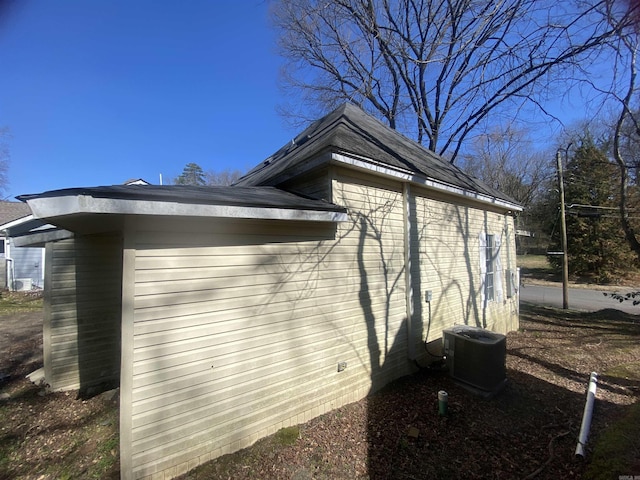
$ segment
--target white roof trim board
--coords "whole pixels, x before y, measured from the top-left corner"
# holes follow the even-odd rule
[[[396,178],[402,181],[409,182],[425,186],[440,191],[481,202],[487,204],[497,205],[515,211],[523,211],[522,207],[516,204],[497,198],[488,196],[475,191],[459,187],[425,177],[408,170],[403,170],[395,169],[387,165],[379,164],[368,159],[358,159],[352,156],[336,153],[332,153],[332,160],[344,164],[374,172],[380,174]]]
[[[12,228],[13,227],[22,225],[34,219],[34,215],[30,214],[29,215],[22,217],[4,224],[0,225],[0,231]]]

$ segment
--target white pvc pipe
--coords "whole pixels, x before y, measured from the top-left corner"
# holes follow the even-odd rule
[[[586,452],[584,451],[588,437],[591,422],[593,407],[596,392],[597,380],[597,372],[591,372],[589,386],[583,415],[582,422],[575,454],[584,457]]]

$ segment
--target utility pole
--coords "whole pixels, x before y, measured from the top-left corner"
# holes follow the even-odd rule
[[[561,220],[562,253],[563,266],[562,264],[563,288],[563,309],[569,309],[568,290],[568,260],[567,237],[565,206],[565,200],[563,176],[562,158],[560,149],[558,149],[556,157],[557,157],[557,165],[558,181],[560,198]]]

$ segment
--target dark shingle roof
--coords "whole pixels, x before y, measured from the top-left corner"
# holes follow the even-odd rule
[[[327,202],[313,199],[286,192],[273,187],[249,187],[172,185],[168,186],[146,185],[116,185],[108,186],[63,189],[50,191],[38,194],[29,194],[17,196],[20,200],[25,201],[36,198],[48,198],[83,195],[98,198],[185,203],[186,204],[219,205],[272,208],[313,210],[318,211],[345,212],[344,208]]]
[[[465,173],[461,170],[415,141],[411,140],[392,129],[354,105],[347,103],[312,124],[291,142],[283,147],[236,182],[236,185],[246,186],[253,185],[276,185],[288,179],[288,173],[315,155],[327,151],[339,152],[363,157],[394,168],[412,172],[426,178],[514,203],[513,199]]]

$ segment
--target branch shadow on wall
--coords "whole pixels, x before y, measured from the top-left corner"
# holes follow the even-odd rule
[[[360,280],[358,295],[367,331],[369,359],[371,371],[371,393],[381,390],[388,383],[402,375],[406,375],[420,371],[419,375],[438,375],[437,370],[427,368],[430,363],[440,365],[442,358],[438,348],[435,355],[426,348],[422,351],[413,351],[427,340],[439,346],[441,339],[438,331],[432,331],[433,321],[430,302],[426,302],[424,288],[434,288],[428,279],[431,274],[440,282],[439,300],[457,298],[462,304],[462,317],[458,319],[446,318],[447,312],[438,312],[439,302],[435,306],[435,316],[440,316],[438,328],[456,323],[486,327],[487,320],[479,303],[477,272],[472,263],[477,256],[477,248],[469,232],[472,228],[467,208],[455,208],[448,218],[438,220],[454,222],[457,241],[462,242],[462,246],[450,247],[437,228],[441,226],[424,212],[424,218],[420,218],[414,195],[408,195],[408,210],[410,258],[410,284],[405,288],[411,288],[409,305],[411,318],[405,316],[399,329],[391,335],[389,326],[394,323],[390,317],[392,299],[395,293],[404,293],[404,283],[399,280],[405,276],[405,267],[394,277],[389,277],[391,255],[383,244],[383,234],[388,236],[390,231],[383,229],[391,210],[378,206],[358,215],[352,214],[352,221],[357,224],[359,233],[357,258]],[[376,475],[389,460],[388,448],[379,441],[387,420],[372,404],[374,400],[370,398],[367,429],[369,454],[368,459],[371,478],[388,478]],[[380,256],[378,260],[385,279],[385,311],[372,309],[371,266],[365,260],[366,245],[371,249],[371,244],[377,245]],[[436,252],[425,251],[426,245],[437,245],[448,250],[450,257],[456,258],[462,248],[463,255],[450,265],[451,271],[445,273],[441,271],[443,263]],[[430,262],[434,272],[423,271],[423,261]],[[459,278],[455,275],[459,271],[464,271],[466,278]],[[436,227],[432,233],[427,230],[430,222]],[[387,237],[386,248],[390,245]],[[412,415],[409,408],[407,415]]]
[[[391,274],[392,270],[390,264],[394,251],[387,252],[383,240],[388,233],[383,228],[390,214],[390,205],[387,209],[379,207],[373,208],[366,214],[352,214],[352,222],[358,226],[357,261],[359,277],[358,297],[366,327],[370,374],[370,389],[367,401],[368,407],[367,432],[368,460],[368,472],[377,471],[380,461],[384,462],[385,452],[380,446],[380,424],[385,419],[378,418],[376,411],[372,406],[371,394],[379,391],[391,381],[403,375],[411,374],[418,370],[410,357],[414,355],[409,344],[414,337],[414,332],[422,332],[422,306],[420,300],[412,299],[413,321],[420,323],[411,327],[407,317],[402,318],[399,326],[391,317],[393,296],[405,292],[403,282],[406,271],[404,266]],[[365,259],[366,244],[379,253],[377,269],[384,277],[384,309],[373,310],[374,301],[368,268],[372,269]],[[386,248],[391,248],[391,242],[386,244]],[[395,332],[391,335],[391,323]],[[381,478],[374,475],[369,478]],[[407,303],[400,302],[404,307]]]

